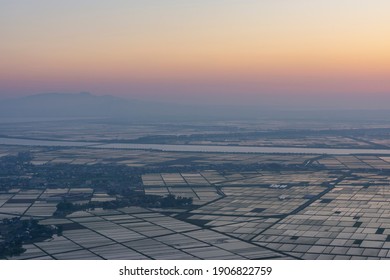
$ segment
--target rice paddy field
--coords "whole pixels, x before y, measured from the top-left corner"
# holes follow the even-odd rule
[[[23,137],[31,131],[31,138],[41,141],[66,141],[57,146],[0,144],[0,160],[2,168],[0,176],[0,219],[17,217],[21,219],[37,219],[41,225],[61,227],[62,233],[49,239],[22,245],[26,252],[8,259],[252,259],[390,259],[390,157],[382,154],[347,154],[343,155],[302,153],[238,153],[162,151],[146,149],[125,149],[119,144],[113,148],[112,139],[127,141],[154,141],[152,136],[168,137],[173,144],[198,145],[247,145],[291,147],[323,147],[365,149],[385,149],[387,144],[383,136],[348,137],[344,135],[313,136],[268,138],[254,134],[239,142],[228,137],[223,141],[218,140],[227,128],[236,134],[237,123],[216,124],[202,131],[202,141],[196,140],[199,135],[199,126],[169,126],[159,129],[152,125],[134,126],[121,130],[116,127],[108,127],[98,132],[92,124],[75,130],[65,124],[54,136],[52,124],[37,128],[28,124],[12,126],[0,124],[9,137]],[[166,208],[134,206],[111,209],[95,208],[76,211],[62,217],[54,216],[59,202],[68,201],[78,204],[113,202],[120,198],[120,194],[110,191],[116,188],[115,184],[105,188],[105,181],[110,185],[108,170],[120,171],[118,181],[127,188],[141,194],[165,197],[169,195],[192,199],[192,206],[188,208],[172,207]],[[264,131],[285,128],[283,123],[262,124]],[[257,128],[257,124],[240,125],[244,134]],[[103,174],[98,179],[88,174],[92,170],[96,175]],[[66,145],[67,141],[80,141],[75,145]],[[29,157],[22,162],[18,161],[26,153]],[[6,171],[12,163],[18,168]],[[318,131],[326,130],[317,124]]]

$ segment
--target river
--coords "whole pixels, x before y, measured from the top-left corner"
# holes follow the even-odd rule
[[[288,147],[270,147],[248,146],[228,146],[206,145],[179,145],[157,144],[141,144],[113,143],[107,144],[96,142],[85,142],[63,141],[39,140],[8,138],[0,138],[0,145],[33,146],[58,147],[85,147],[97,149],[122,149],[145,150],[150,150],[176,152],[187,152],[228,153],[283,154],[319,154],[342,155],[349,155],[353,154],[366,155],[390,155],[390,149],[344,149],[330,148],[310,148]]]

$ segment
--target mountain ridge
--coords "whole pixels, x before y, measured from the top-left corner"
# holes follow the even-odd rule
[[[276,120],[281,119],[308,120],[306,119],[319,120],[351,120],[356,121],[373,119],[374,120],[384,120],[390,118],[390,110],[296,110],[271,109],[260,105],[245,106],[233,105],[199,105],[167,103],[154,101],[146,101],[135,99],[130,99],[109,95],[97,95],[87,92],[72,93],[50,92],[4,100],[0,100],[0,118],[112,118],[139,121],[178,121],[211,120],[244,120],[269,119]]]
[[[123,118],[139,120],[175,120],[179,119],[183,120],[188,119],[226,118],[230,114],[232,114],[231,110],[227,110],[223,107],[192,105],[187,105],[130,99],[108,95],[95,95],[88,92],[72,93],[66,93],[53,92],[49,93],[43,93],[0,101],[0,117],[46,117],[50,118],[67,117],[104,117]],[[237,118],[241,114],[234,114]]]

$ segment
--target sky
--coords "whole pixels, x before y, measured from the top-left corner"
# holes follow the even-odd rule
[[[74,92],[87,91],[98,95],[109,94],[123,97],[184,103],[229,104],[258,104],[283,107],[373,108],[384,109],[390,100],[390,0],[198,0],[194,1],[178,0],[66,0],[0,0],[0,99],[49,92]]]

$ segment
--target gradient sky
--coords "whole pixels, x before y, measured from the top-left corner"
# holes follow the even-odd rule
[[[26,95],[47,92],[70,92],[89,91],[96,94],[107,94],[152,100],[164,100],[182,102],[213,103],[268,104],[282,106],[301,104],[314,107],[324,105],[331,107],[341,104],[353,108],[385,108],[390,99],[390,0],[198,0],[194,1],[178,0],[65,0],[0,0],[0,98]]]

